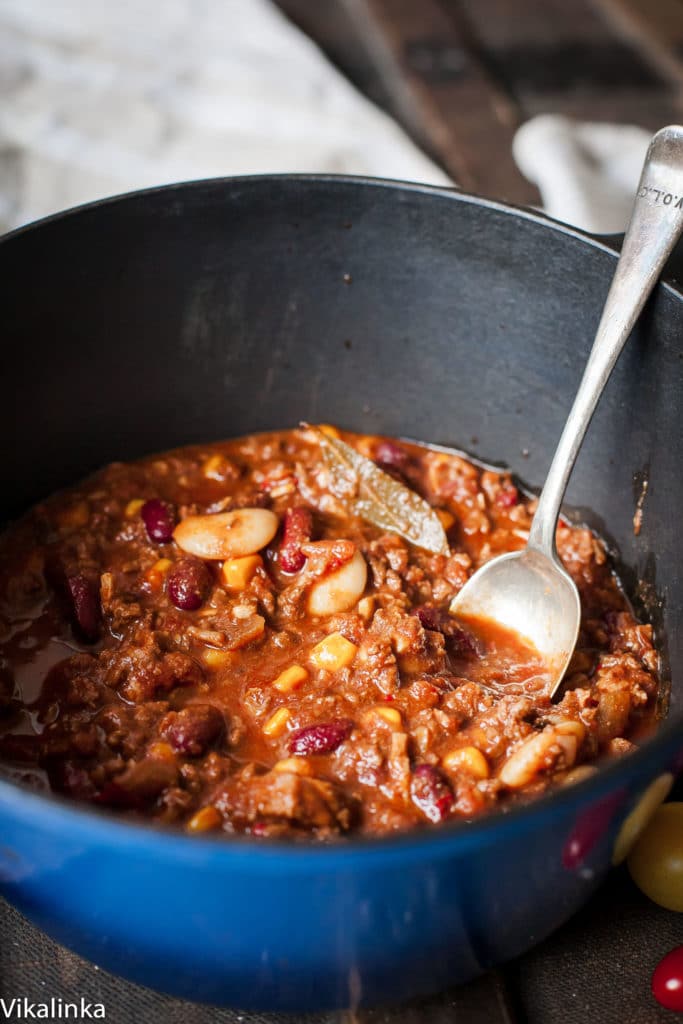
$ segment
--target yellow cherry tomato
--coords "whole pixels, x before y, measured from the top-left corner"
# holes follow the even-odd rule
[[[630,853],[627,862],[630,873],[637,886],[652,900],[669,910],[683,912],[683,802],[673,802],[660,806],[654,814]]]

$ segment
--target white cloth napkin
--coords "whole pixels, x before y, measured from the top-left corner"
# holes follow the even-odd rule
[[[420,151],[396,124],[357,92],[310,41],[265,0],[0,0],[0,231],[72,205],[124,191],[174,181],[229,174],[308,171],[364,174],[449,185],[449,178]],[[522,172],[538,185],[549,214],[598,233],[624,230],[649,136],[639,128],[571,122],[561,116],[534,117],[517,132],[513,153]]]
[[[539,187],[545,211],[551,216],[597,234],[623,231],[627,225],[648,144],[651,136],[640,127],[572,121],[560,115],[540,115],[525,123],[515,134],[513,152],[517,164],[524,175]]]
[[[0,0],[0,231],[69,206],[119,192],[173,181],[232,174],[309,171],[365,174],[447,185],[449,178],[416,147],[397,124],[358,93],[309,40],[264,0],[29,0]]]

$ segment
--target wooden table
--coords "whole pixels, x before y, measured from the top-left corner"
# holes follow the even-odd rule
[[[510,149],[516,127],[535,114],[553,112],[582,119],[636,124],[653,131],[666,124],[683,121],[683,0],[276,0],[281,9],[321,46],[335,64],[368,96],[391,113],[464,190],[523,204],[538,204],[538,191],[518,172]]]

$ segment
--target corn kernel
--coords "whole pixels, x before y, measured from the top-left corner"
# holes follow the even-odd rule
[[[173,564],[171,560],[167,558],[160,558],[145,572],[145,578],[150,586],[155,589],[160,589],[163,579],[169,569]]]
[[[161,741],[150,744],[148,751],[149,756],[155,759],[168,761],[175,760],[175,753],[169,743]]]
[[[436,509],[436,514],[440,521],[445,531],[447,531],[455,524],[455,516],[447,510],[443,509]]]
[[[485,779],[489,777],[489,768],[486,758],[479,749],[473,746],[465,746],[451,751],[444,756],[442,763],[447,770],[454,771],[463,771],[478,779]]]
[[[103,605],[107,605],[112,599],[114,592],[114,578],[112,572],[103,572],[100,577],[100,591],[101,601]]]
[[[209,668],[218,669],[223,668],[231,664],[234,659],[234,655],[232,651],[226,651],[213,648],[205,648],[202,653],[202,660]]]
[[[273,682],[273,687],[282,693],[288,693],[297,688],[308,678],[309,674],[307,670],[303,667],[295,664],[284,670]]]
[[[397,708],[384,708],[380,707],[375,709],[375,714],[379,716],[382,720],[395,729],[399,729],[402,725],[403,721]]]
[[[314,773],[310,764],[305,758],[295,757],[290,757],[279,761],[275,764],[273,770],[277,772],[287,772],[305,776],[309,776]]]
[[[333,633],[322,640],[312,649],[309,656],[311,661],[317,668],[329,671],[335,671],[350,665],[356,655],[357,647],[340,633]]]
[[[226,589],[233,592],[238,592],[245,589],[259,567],[263,564],[261,556],[257,554],[253,554],[238,558],[226,560],[223,564],[221,571],[221,580]]]
[[[286,708],[279,708],[268,720],[263,727],[263,734],[270,738],[276,738],[282,735],[286,728],[288,720],[291,716],[290,711]]]
[[[213,805],[207,805],[196,812],[188,822],[186,827],[187,831],[194,833],[199,833],[208,831],[218,828],[222,823],[222,817],[219,811]]]
[[[380,719],[392,728],[398,729],[402,727],[402,719],[401,714],[396,708],[386,707],[381,705],[371,709],[371,713]]]
[[[341,435],[339,430],[334,426],[330,424],[323,423],[318,425],[318,429],[324,434],[329,437],[333,439],[340,439]]]
[[[125,516],[128,518],[132,518],[139,514],[142,507],[145,503],[145,499],[134,499],[129,501],[125,509]]]
[[[374,612],[376,604],[375,597],[373,596],[365,596],[359,602],[357,608],[358,613],[364,621],[368,622],[371,618]]]
[[[224,480],[225,476],[225,470],[227,465],[225,457],[217,453],[204,460],[202,467],[202,473],[206,478],[219,481]]]

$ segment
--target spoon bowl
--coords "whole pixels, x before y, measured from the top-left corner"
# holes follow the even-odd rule
[[[558,559],[550,559],[541,551],[527,547],[522,550],[502,555],[485,564],[465,585],[451,603],[450,612],[467,621],[493,620],[518,634],[538,651],[546,668],[549,696],[553,695],[564,675],[570,660],[578,637],[581,609],[577,587]]]
[[[555,536],[560,509],[569,478],[586,432],[605,385],[683,228],[683,127],[670,126],[655,133],[646,155],[629,225],[581,383],[556,450],[533,520],[525,550],[500,556],[480,568],[455,597],[449,610],[456,616],[496,622],[532,642],[543,659],[549,678],[548,697],[555,695],[574,650],[580,624],[580,599],[575,585],[562,566],[556,551]]]

